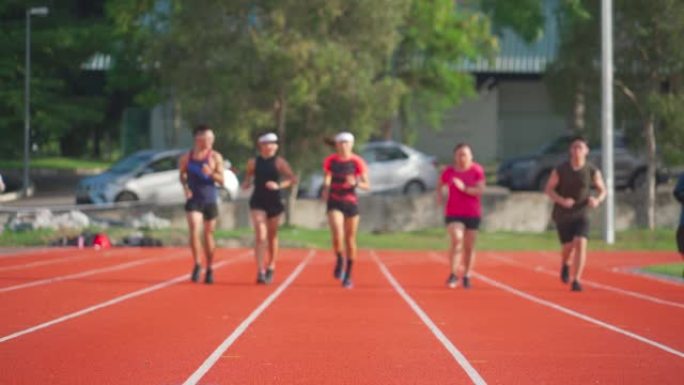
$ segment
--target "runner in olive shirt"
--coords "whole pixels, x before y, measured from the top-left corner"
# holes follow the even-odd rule
[[[571,257],[574,256],[574,269],[571,286],[571,291],[583,291],[580,281],[586,258],[587,241],[589,232],[589,224],[588,211],[597,207],[605,198],[606,192],[601,172],[593,165],[586,160],[589,152],[587,141],[581,137],[576,137],[571,141],[569,150],[570,154],[569,160],[561,164],[554,169],[547,184],[545,191],[554,203],[552,216],[557,228],[560,241],[562,245],[562,254],[561,279],[564,283],[568,283],[570,279],[570,273]],[[590,190],[593,186],[597,191],[597,196],[592,196]]]

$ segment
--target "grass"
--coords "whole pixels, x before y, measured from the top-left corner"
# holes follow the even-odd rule
[[[672,263],[668,264],[647,266],[642,269],[644,271],[656,274],[674,277],[680,278],[684,278],[684,263],[680,262],[681,263]]]
[[[36,168],[62,170],[93,169],[107,169],[111,164],[111,162],[76,158],[60,157],[41,157],[37,158],[31,159],[30,164],[31,168]],[[2,159],[0,162],[0,169],[21,169],[23,166],[23,160],[12,160]]]
[[[448,240],[443,227],[400,233],[371,233],[361,232],[358,236],[358,243],[361,248],[419,250],[445,250]],[[532,233],[493,232],[480,232],[477,246],[479,250],[521,250],[559,250],[556,232]],[[673,230],[659,229],[652,232],[641,230],[631,230],[616,233],[616,244],[609,245],[600,240],[598,234],[593,234],[590,243],[590,250],[675,250]],[[331,243],[327,229],[313,230],[294,227],[283,227],[280,232],[281,246],[286,247],[304,247],[329,248]],[[38,231],[16,232],[5,231],[0,237],[0,246],[42,246],[59,237],[75,235],[74,231],[63,231],[42,230]],[[249,246],[252,240],[252,231],[248,227],[234,230],[218,230],[215,235],[220,246],[242,245]],[[165,245],[187,245],[187,232],[185,228],[174,229],[152,230],[143,232],[149,236],[161,239]],[[135,230],[122,228],[111,228],[106,231],[113,242],[121,241],[122,238],[135,232]],[[99,229],[90,229],[95,233]]]

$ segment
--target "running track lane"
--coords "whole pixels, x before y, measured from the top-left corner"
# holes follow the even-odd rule
[[[4,259],[0,258],[0,278],[5,279],[11,278],[6,276],[9,272],[18,273],[20,278],[22,274],[26,274],[26,270],[39,270],[40,267],[44,267],[48,273],[59,273],[58,269],[54,271],[48,269],[59,266],[65,266],[68,271],[70,265],[84,263],[95,262],[112,259],[117,256],[122,257],[127,256],[124,248],[113,248],[105,250],[83,249],[65,249],[59,248],[50,253],[46,252],[37,254],[29,254],[25,257],[19,258],[10,258]]]
[[[464,371],[444,347],[395,291],[366,252],[362,252],[354,267],[355,288],[348,290],[342,288],[332,275],[334,259],[329,252],[322,252],[309,265],[281,297],[269,307],[221,357],[200,380],[200,384],[445,384],[463,384],[472,383]]]
[[[0,345],[1,384],[136,384],[155,385],[179,384],[198,367],[208,354],[287,276],[302,259],[306,252],[297,250],[283,250],[274,284],[268,287],[254,285],[256,276],[253,258],[243,258],[216,271],[214,285],[196,284],[189,282],[180,283],[7,342]],[[244,250],[230,250],[234,254],[245,254]],[[170,270],[165,275],[172,275]]]
[[[570,293],[569,286],[561,283],[559,278],[535,272],[528,269],[512,266],[514,273],[506,273],[501,269],[493,269],[481,272],[486,276],[540,298],[579,312],[671,347],[680,351],[684,351],[684,337],[680,329],[684,323],[684,308],[658,304],[611,291],[585,286],[583,293]],[[622,287],[629,289],[633,279],[624,276]],[[587,270],[587,278],[592,275],[591,270]]]
[[[72,280],[66,280],[9,292],[0,293],[0,306],[3,310],[3,317],[0,323],[0,337],[81,309],[148,286],[183,273],[188,274],[192,265],[190,256],[182,257],[186,252],[181,250],[130,249],[129,253],[133,257],[141,260],[147,258],[161,258],[157,260],[124,269],[111,271]]]
[[[636,276],[630,277],[623,274],[618,274],[600,267],[596,267],[593,261],[597,256],[589,255],[589,273],[583,275],[582,281],[588,290],[599,289],[618,292],[624,295],[640,298],[645,301],[659,303],[665,306],[678,307],[684,309],[684,284],[679,287],[673,284],[651,279],[642,279]],[[559,279],[560,256],[549,260],[547,255],[540,256],[535,253],[531,253],[527,255],[487,252],[487,258],[499,259],[503,262],[544,275],[553,279]],[[644,260],[650,259],[644,253]]]
[[[643,343],[516,296],[474,278],[471,290],[445,288],[444,282],[448,274],[448,267],[443,260],[437,260],[427,252],[378,252],[379,256],[399,282],[452,341],[458,341],[458,346],[489,384],[587,384],[591,383],[650,384],[680,384],[678,373],[684,371],[684,360]],[[537,279],[530,282],[529,277],[520,275],[518,269],[506,264],[485,258],[480,254],[476,269],[487,277],[502,279],[522,290],[545,284]],[[573,295],[562,286],[564,296]],[[600,302],[604,298],[591,298]]]

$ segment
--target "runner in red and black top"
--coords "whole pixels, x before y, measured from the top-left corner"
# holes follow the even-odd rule
[[[370,189],[366,162],[360,157],[352,152],[354,137],[351,133],[343,132],[335,137],[336,153],[329,156],[325,159],[323,166],[325,175],[322,198],[327,202],[327,214],[332,238],[333,248],[336,255],[336,263],[334,271],[335,278],[342,280],[343,287],[348,288],[353,287],[351,278],[353,262],[356,257],[356,235],[359,221],[358,202],[355,190],[357,187],[366,190]],[[342,243],[343,239],[347,258],[345,265],[342,251]]]

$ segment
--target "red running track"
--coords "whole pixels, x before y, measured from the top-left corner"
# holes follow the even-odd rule
[[[443,256],[432,252],[362,251],[354,269],[355,289],[344,290],[332,276],[333,259],[329,251],[283,250],[273,285],[255,286],[255,266],[249,250],[223,249],[218,252],[214,286],[187,282],[191,263],[187,249],[114,249],[104,252],[81,250],[32,251],[0,260],[0,384],[468,384],[680,384],[684,366],[684,286],[617,271],[624,267],[679,260],[673,253],[591,253],[584,281],[594,283],[582,293],[571,293],[557,278],[558,259],[551,253],[480,253],[472,289],[446,289],[444,283],[448,270]]]

